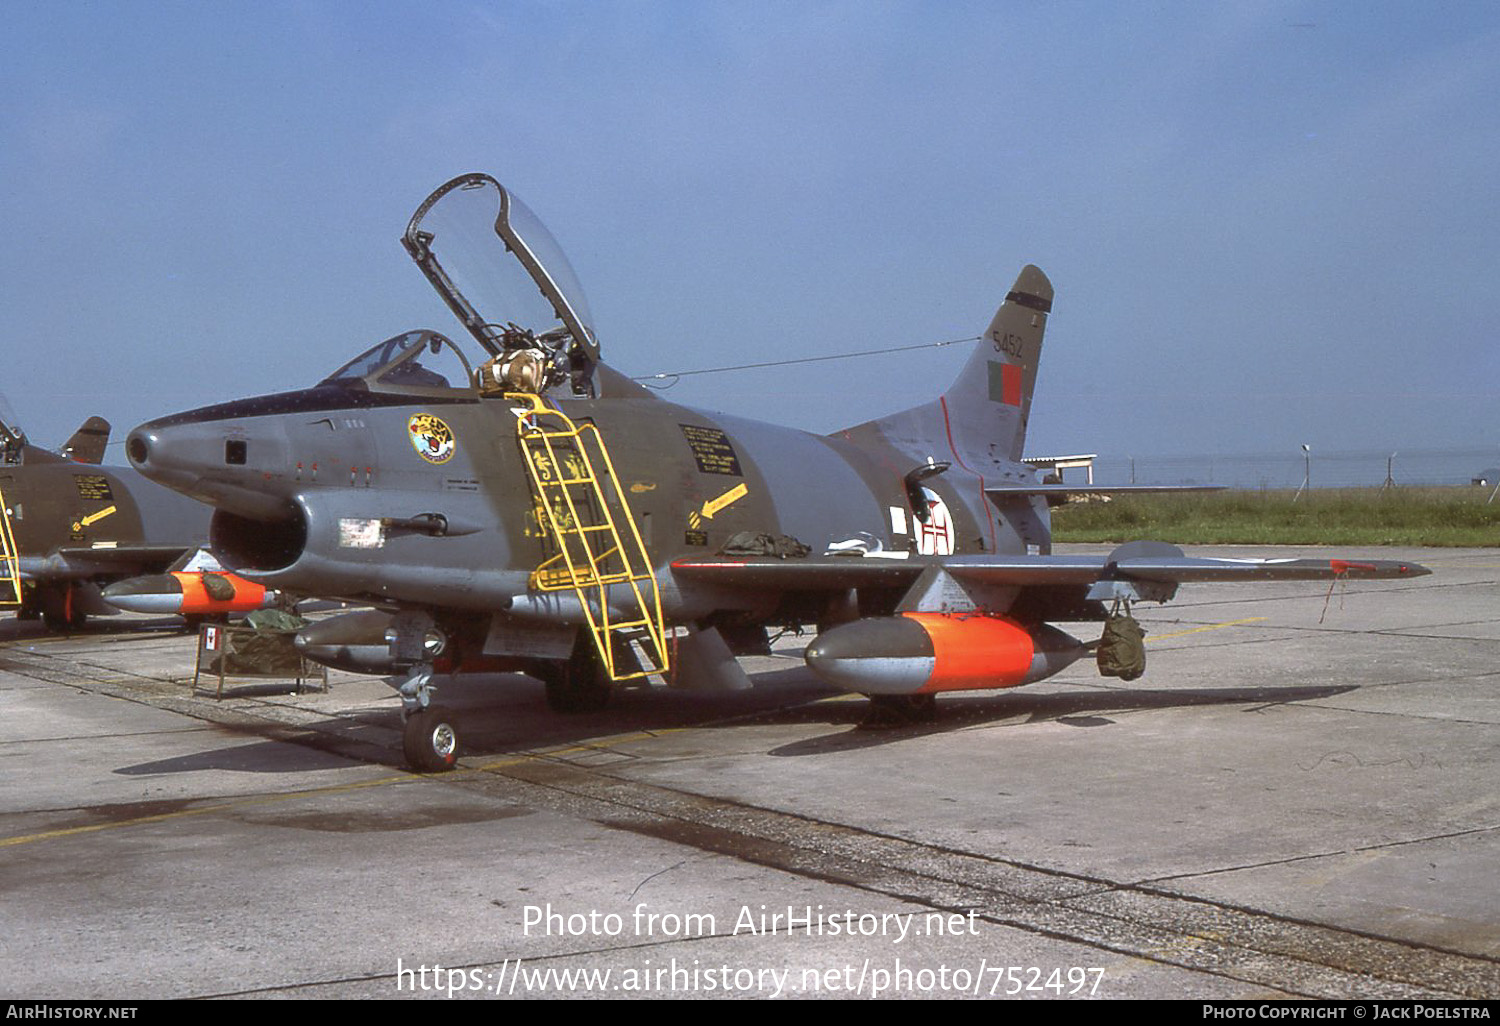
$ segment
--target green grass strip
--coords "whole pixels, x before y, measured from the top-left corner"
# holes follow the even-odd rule
[[[1479,487],[1442,488],[1318,489],[1305,492],[1244,490],[1113,497],[1110,501],[1073,502],[1052,510],[1054,540],[1060,542],[1121,542],[1145,538],[1183,544],[1371,545],[1455,547],[1500,547],[1500,498],[1489,504],[1491,489]]]

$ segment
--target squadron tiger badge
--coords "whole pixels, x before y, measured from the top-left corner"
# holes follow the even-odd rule
[[[429,462],[435,464],[445,464],[453,455],[456,450],[456,439],[454,433],[444,421],[435,415],[420,413],[412,416],[408,422],[408,436],[416,452]]]

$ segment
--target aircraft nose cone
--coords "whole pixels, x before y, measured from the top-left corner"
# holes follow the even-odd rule
[[[201,475],[200,461],[168,430],[164,431],[148,424],[137,427],[127,436],[125,448],[127,458],[132,468],[156,483],[189,494],[195,494],[195,487]]]
[[[237,515],[262,520],[273,520],[287,517],[294,484],[285,483],[287,466],[285,425],[274,418],[248,426],[227,415],[219,420],[192,412],[141,424],[127,435],[126,454],[132,467],[151,480]]]
[[[125,452],[129,463],[137,471],[160,484],[180,488],[194,478],[192,459],[184,460],[189,455],[181,444],[175,444],[170,430],[164,431],[148,424],[137,427],[126,437]]]
[[[128,436],[126,443],[126,455],[132,465],[138,469],[148,461],[151,449],[147,434],[137,429]]]

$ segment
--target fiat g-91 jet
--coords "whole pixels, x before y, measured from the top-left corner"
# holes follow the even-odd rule
[[[402,697],[407,759],[425,771],[454,765],[459,725],[436,701],[435,674],[508,669],[541,678],[556,709],[595,709],[616,685],[645,681],[728,689],[750,685],[734,655],[767,650],[767,627],[815,626],[805,660],[821,677],[890,711],[924,712],[939,691],[1014,687],[1058,673],[1090,650],[1048,621],[1104,620],[1136,600],[1168,600],[1181,582],[1420,575],[1415,564],[1311,559],[1236,560],[1189,557],[1162,543],[1135,543],[1098,556],[1053,556],[1048,505],[1079,489],[1040,482],[1021,458],[1053,287],[1039,268],[1025,266],[955,381],[941,397],[827,436],[674,405],[602,363],[594,325],[572,270],[549,234],[512,192],[485,174],[450,180],[423,203],[409,223],[403,244],[485,356],[477,363],[438,331],[412,330],[377,344],[310,388],[198,409],[141,425],[128,438],[127,455],[140,472],[214,506],[211,545],[227,568],[281,591],[362,601],[376,608],[323,620],[298,636],[303,651],[334,666],[386,675]]]

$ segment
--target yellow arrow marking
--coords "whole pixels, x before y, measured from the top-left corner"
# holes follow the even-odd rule
[[[90,526],[96,522],[117,512],[117,507],[112,505],[79,520],[81,526]]]
[[[719,512],[748,494],[748,486],[743,482],[714,499],[706,501],[701,508],[701,516],[706,519],[711,519]]]

